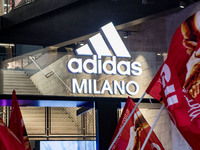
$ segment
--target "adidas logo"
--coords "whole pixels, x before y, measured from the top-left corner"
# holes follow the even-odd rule
[[[141,64],[138,62],[122,61],[117,61],[117,57],[124,58],[130,58],[131,56],[119,35],[113,24],[109,23],[101,28],[102,35],[99,33],[89,38],[89,44],[86,44],[80,48],[76,49],[76,54],[81,55],[90,56],[90,59],[75,58],[71,58],[67,63],[67,67],[70,72],[74,74],[81,74],[84,72],[88,74],[100,74],[104,73],[106,75],[115,75],[117,74],[126,76],[127,75],[137,76],[142,74]],[[136,95],[139,91],[139,85],[134,81],[130,81],[126,82],[121,80],[119,81],[115,80],[111,81],[105,80],[101,86],[101,91],[96,88],[98,83],[96,79],[85,79],[79,78],[79,83],[76,78],[72,78],[71,83],[72,93],[96,94],[104,94],[106,90],[110,94],[118,94],[118,91],[122,96],[126,93],[130,95]],[[101,57],[110,57],[110,59],[105,60]]]
[[[100,28],[103,34],[113,53],[116,57],[126,57],[130,58],[131,57],[127,49],[119,35],[112,22]],[[97,58],[101,58],[101,56],[113,56],[110,51],[106,43],[100,33],[99,33],[94,36],[90,38],[89,37],[89,42],[95,52],[95,54],[99,57]],[[88,44],[85,44],[85,45],[77,49],[76,52],[77,55],[87,55],[91,56],[94,55]]]

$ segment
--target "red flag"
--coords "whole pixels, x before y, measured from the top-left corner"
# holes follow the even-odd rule
[[[12,132],[14,133],[24,146],[26,150],[31,150],[30,144],[28,138],[25,127],[22,117],[21,113],[17,99],[15,90],[13,90],[12,103],[12,107],[10,119],[10,123],[9,127]]]
[[[199,91],[195,86],[195,85],[199,85],[200,74],[199,74],[198,70],[200,66],[200,40],[199,42],[200,36],[200,28],[199,24],[200,20],[200,11],[199,11],[182,23],[176,31],[173,36],[171,42],[167,57],[165,61],[169,66],[173,66],[179,79],[180,84],[185,88],[188,92],[197,102],[200,101],[200,96]],[[160,69],[147,89],[146,92],[153,96],[155,98],[159,100],[160,99],[162,95],[161,93],[162,89],[161,84],[161,79],[160,75],[162,67]],[[195,90],[192,89],[196,89],[196,93]]]
[[[162,98],[169,113],[171,119],[177,127],[183,136],[194,150],[199,149],[200,135],[200,94],[199,90],[200,78],[200,32],[200,11],[192,16],[185,20],[181,25],[176,31],[171,41],[170,47],[169,49],[167,58],[154,78],[147,89],[146,92],[158,100]]]
[[[138,108],[137,108],[130,119],[129,120],[113,145],[111,149],[112,150],[140,150],[147,136],[150,129],[150,126],[142,115]],[[119,131],[132,111],[134,109],[135,105],[131,98],[129,96],[126,103],[122,114],[116,129],[111,143],[112,143]],[[154,132],[153,131],[144,149],[147,150],[164,150],[164,149],[161,143]]]
[[[25,150],[24,146],[22,144],[19,140],[13,133],[10,129],[8,129],[6,125],[3,122],[2,118],[0,118],[0,150],[15,150],[13,149],[21,150]]]

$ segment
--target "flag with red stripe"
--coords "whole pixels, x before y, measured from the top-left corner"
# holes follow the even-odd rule
[[[24,146],[26,150],[31,150],[30,142],[29,141],[25,127],[23,119],[21,113],[18,102],[15,90],[13,90],[12,101],[12,107],[11,111],[10,122],[9,126],[10,130],[14,133]]]
[[[138,108],[137,108],[127,123],[115,142],[112,147],[111,150],[140,150],[147,136],[149,131],[151,128],[141,113]],[[119,131],[134,108],[135,106],[135,104],[130,97],[127,100],[120,119],[116,129],[111,143],[112,143]],[[153,131],[145,147],[145,150],[164,150],[164,149],[161,143],[154,132]]]
[[[21,150],[25,150],[25,149],[23,145],[11,130],[8,128],[7,127],[4,123],[1,117],[0,118],[0,150],[15,150],[13,149]]]
[[[200,86],[199,88],[200,82],[200,11],[199,11],[193,15],[185,20],[178,28],[174,34],[171,41],[170,46],[167,57],[165,61],[147,89],[146,92],[159,101],[162,97],[162,99],[169,113],[171,119],[185,139],[194,150],[198,150],[200,141]]]

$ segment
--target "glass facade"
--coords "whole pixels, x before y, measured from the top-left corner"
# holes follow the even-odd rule
[[[127,58],[116,58],[115,63],[112,58],[106,57],[102,57],[101,62],[99,66],[106,62],[108,62],[106,67],[107,71],[112,71],[114,65],[121,63],[125,63],[118,68],[122,73],[125,72],[124,75],[119,74],[117,70],[115,74],[106,74],[105,71],[99,71],[102,73],[87,73],[85,69],[92,70],[99,59],[97,59],[92,56],[79,56],[74,53],[73,47],[66,46],[61,48],[49,47],[44,48],[31,52],[16,56],[18,49],[22,52],[28,47],[29,48],[32,46],[23,46],[15,45],[17,48],[16,53],[10,53],[12,57],[2,61],[2,69],[1,73],[2,81],[2,94],[11,94],[13,89],[15,89],[17,95],[35,95],[77,97],[100,97],[126,98],[132,93],[136,92],[137,87],[139,91],[135,94],[131,95],[134,98],[140,98],[144,91],[147,87],[164,58],[163,54],[159,55],[155,52],[135,51],[130,51],[131,59]],[[46,104],[38,103],[36,105],[40,107],[32,106],[20,107],[23,117],[29,138],[33,147],[39,148],[36,143],[40,140],[55,141],[69,141],[73,140],[84,141],[96,141],[96,112],[94,107],[88,111],[77,116],[77,111],[82,107],[57,107],[59,104],[59,100],[55,100],[51,105],[47,101]],[[141,63],[142,74],[138,75],[134,75],[128,72],[132,70],[127,69],[128,65],[136,61]],[[4,113],[10,111],[10,106],[2,106],[2,116],[7,123],[9,123],[9,113]],[[79,73],[70,71],[70,67],[75,70],[79,67],[81,68]],[[126,86],[130,81],[134,81],[138,87],[133,84]],[[83,65],[87,61],[93,62],[87,64],[84,70]],[[149,120],[151,121],[156,117],[148,116]],[[40,143],[41,149],[47,146]],[[69,65],[70,60],[75,60],[74,62]],[[121,109],[118,112],[118,117],[120,117]],[[143,111],[147,111],[148,107],[147,105]],[[77,43],[76,48],[81,47]],[[123,40],[123,35],[121,32],[121,37]],[[76,64],[81,60],[81,64]],[[160,134],[159,128],[157,132]],[[157,110],[160,107],[156,107]]]
[[[69,147],[73,146],[82,150],[82,146],[86,149],[96,149],[96,143],[98,131],[98,110],[95,101],[89,100],[91,98],[96,98],[100,101],[107,98],[125,99],[129,96],[135,100],[141,97],[165,59],[169,43],[172,35],[172,30],[176,30],[176,25],[169,27],[173,16],[170,15],[150,20],[122,30],[118,30],[120,37],[126,46],[131,57],[129,58],[117,57],[115,53],[111,52],[111,56],[103,56],[99,58],[94,51],[95,47],[91,41],[86,39],[67,45],[59,44],[47,47],[32,45],[14,44],[12,43],[8,44],[0,43],[0,62],[1,66],[0,79],[0,94],[4,96],[10,96],[5,104],[5,99],[1,99],[0,115],[5,123],[9,124],[11,97],[14,88],[19,96],[20,107],[29,138],[32,148],[36,148],[44,149],[58,142],[58,147],[66,146]],[[164,110],[154,130],[165,149],[172,149],[173,142],[171,136],[171,122],[166,110]],[[144,98],[150,101],[150,103],[140,103],[139,108],[147,121],[152,125],[156,117],[161,105],[158,103],[151,103],[151,97],[147,95]],[[93,54],[88,56],[84,55],[85,51],[77,56],[76,50],[88,44],[90,50],[94,52]],[[93,104],[84,110],[85,103],[79,105],[81,99],[76,102],[71,101],[66,97],[83,98]],[[41,96],[52,97],[52,99],[41,99],[26,101],[20,98],[24,96]],[[11,4],[7,4],[6,1],[4,7],[4,12],[7,13],[11,10]],[[12,9],[16,9],[22,4],[27,4],[35,1],[21,1]],[[118,119],[120,118],[123,107],[119,106],[117,111]],[[101,35],[110,52],[112,47],[106,41],[104,35]],[[59,99],[59,97],[65,98],[68,100]]]

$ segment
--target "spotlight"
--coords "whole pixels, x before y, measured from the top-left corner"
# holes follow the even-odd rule
[[[77,43],[78,47],[84,46],[83,45],[85,44],[84,41],[80,41]]]
[[[184,1],[180,1],[179,7],[183,9],[184,7],[185,9],[186,3]]]
[[[124,38],[128,38],[128,32],[124,32]]]
[[[127,31],[124,32],[124,37],[125,39],[128,38],[129,35],[131,35],[131,32]]]
[[[80,46],[83,46],[84,44],[85,43],[80,43]]]

